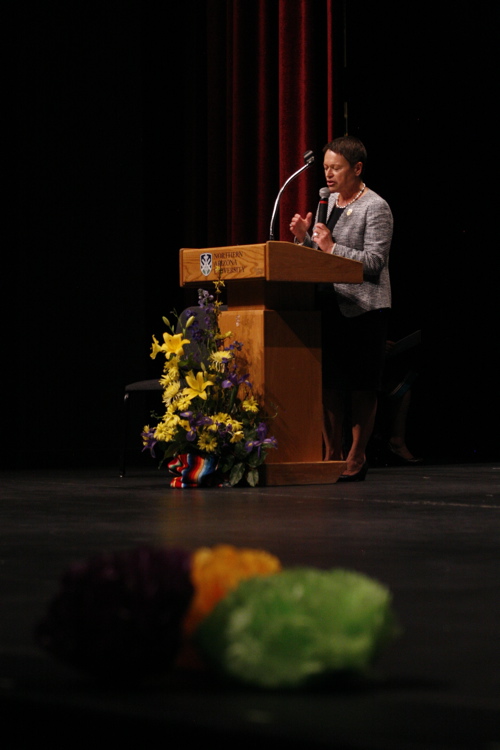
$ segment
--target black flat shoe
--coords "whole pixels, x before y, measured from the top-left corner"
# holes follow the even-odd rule
[[[368,470],[368,465],[366,461],[361,468],[357,473],[349,475],[341,474],[338,478],[337,482],[355,482],[364,481]]]

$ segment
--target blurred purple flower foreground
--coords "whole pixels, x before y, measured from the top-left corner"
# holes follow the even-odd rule
[[[189,552],[178,549],[155,550],[139,549],[132,551],[103,555],[71,567],[62,577],[61,590],[51,602],[46,616],[36,629],[35,639],[40,646],[62,661],[88,673],[110,680],[160,676],[172,666],[180,645],[181,632],[180,625],[192,597],[193,589],[190,578],[191,556]]]

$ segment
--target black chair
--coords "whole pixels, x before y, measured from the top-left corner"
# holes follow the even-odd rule
[[[156,391],[161,393],[162,387],[158,379],[152,380],[143,380],[132,383],[125,386],[124,399],[123,432],[123,439],[120,472],[120,477],[124,477],[126,472],[126,458],[128,431],[129,414],[130,404],[130,397],[132,393],[145,392],[151,392]]]

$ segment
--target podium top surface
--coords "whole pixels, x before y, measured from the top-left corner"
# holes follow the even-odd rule
[[[180,285],[198,284],[205,281],[216,281],[219,277],[219,267],[223,281],[257,279],[268,281],[291,282],[310,282],[361,283],[363,279],[363,263],[329,254],[289,242],[270,241],[266,243],[197,249],[184,247],[180,251]]]

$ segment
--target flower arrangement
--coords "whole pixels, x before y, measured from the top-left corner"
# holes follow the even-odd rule
[[[219,545],[194,550],[145,548],[104,554],[72,566],[62,576],[60,589],[49,605],[47,613],[35,628],[35,640],[40,647],[69,666],[108,682],[139,681],[162,677],[174,669],[209,669],[227,680],[259,688],[272,689],[310,687],[331,677],[366,675],[382,648],[399,634],[390,591],[377,581],[357,572],[340,569],[321,570],[310,567],[284,568],[278,558],[264,550]]]
[[[165,358],[162,377],[164,413],[158,416],[156,426],[146,425],[142,433],[144,450],[149,449],[154,458],[158,449],[163,453],[160,464],[169,459],[169,470],[176,476],[171,482],[172,487],[183,487],[222,481],[233,487],[243,480],[255,487],[259,481],[259,466],[264,463],[269,449],[278,447],[276,439],[268,434],[267,418],[253,392],[247,374],[241,374],[239,353],[244,345],[234,340],[226,344],[231,337],[230,331],[222,335],[219,324],[221,287],[225,284],[220,278],[215,283],[215,296],[206,290],[198,289],[198,308],[188,310],[185,322],[173,311],[177,323],[173,326],[168,318],[162,318],[168,330],[163,333],[162,345],[154,335],[150,357],[154,359],[161,353]]]

